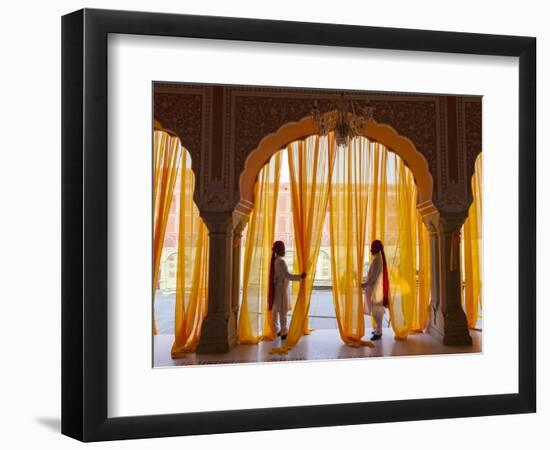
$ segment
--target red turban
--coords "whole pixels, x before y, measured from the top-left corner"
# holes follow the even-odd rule
[[[373,254],[377,254],[381,252],[383,261],[383,303],[384,307],[389,307],[389,280],[387,268],[387,264],[385,255],[384,250],[384,246],[380,240],[374,240],[371,244],[371,251]]]
[[[272,254],[271,258],[269,274],[268,297],[268,302],[269,310],[272,310],[274,293],[275,284],[274,275],[274,266],[276,255],[277,254],[281,255],[285,250],[285,245],[283,241],[275,241],[272,248]]]

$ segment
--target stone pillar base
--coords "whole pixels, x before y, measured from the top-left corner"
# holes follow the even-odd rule
[[[208,311],[202,325],[200,341],[196,353],[224,353],[230,351],[236,344],[236,320],[232,302],[233,254],[233,213],[228,211],[202,212],[201,214],[205,223],[209,230],[209,267],[208,290]]]
[[[215,353],[226,353],[236,346],[237,341],[235,332],[236,326],[235,316],[231,313],[227,318],[220,314],[210,316],[208,314],[203,323],[199,345],[197,346],[196,353],[202,354]]]
[[[440,342],[444,345],[452,346],[465,345],[472,345],[472,339],[469,333],[465,314],[460,310],[454,313],[443,315],[440,310],[434,314],[432,310],[429,324],[426,331],[439,342]]]
[[[460,334],[462,335],[449,336],[451,335],[446,335],[443,341],[443,344],[449,346],[453,346],[472,345],[472,339],[470,335],[468,334]]]
[[[444,325],[444,318],[441,312],[434,313],[433,309],[430,307],[430,316],[429,323],[427,329],[428,334],[435,338],[439,342],[443,343],[444,339],[445,332]]]
[[[430,236],[431,268],[431,292],[430,319],[428,329],[428,333],[444,345],[452,346],[459,345],[472,345],[472,339],[469,333],[466,316],[462,308],[461,299],[461,286],[459,248],[459,233],[467,214],[467,209],[457,213],[443,213],[426,207],[423,213],[423,218],[428,228]]]
[[[462,309],[453,313],[446,314],[445,321],[445,332],[442,344],[451,346],[462,345],[472,345],[472,339],[469,333],[466,316]]]

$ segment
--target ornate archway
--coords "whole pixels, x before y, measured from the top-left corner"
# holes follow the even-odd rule
[[[374,122],[367,123],[362,134],[369,139],[380,142],[400,156],[413,173],[419,192],[418,207],[431,233],[432,281],[432,296],[435,300],[429,332],[447,344],[466,344],[471,342],[460,303],[459,275],[449,264],[454,235],[464,222],[471,199],[469,180],[473,173],[475,159],[481,150],[481,97],[426,94],[393,93],[300,88],[171,83],[154,83],[154,119],[178,136],[191,154],[196,183],[194,199],[210,232],[210,253],[217,256],[210,260],[209,312],[202,329],[200,352],[226,352],[236,343],[236,303],[238,298],[237,271],[233,270],[239,260],[239,247],[233,244],[239,239],[243,222],[253,206],[253,187],[258,171],[273,154],[290,142],[317,133],[311,114],[316,103],[321,113],[332,111],[341,95],[361,106],[368,103],[375,107]]]
[[[260,170],[276,152],[285,147],[291,142],[302,139],[317,133],[318,127],[312,116],[308,116],[297,122],[290,122],[283,125],[274,133],[269,134],[262,139],[256,149],[251,152],[245,161],[243,170],[240,175],[239,186],[241,205],[246,209],[252,208],[254,201],[254,187],[257,176]],[[402,158],[407,167],[412,171],[418,190],[418,206],[422,205],[421,211],[429,210],[432,204],[433,188],[433,178],[425,158],[416,148],[413,142],[406,137],[399,135],[391,125],[381,124],[371,120],[364,126],[362,136],[382,144]]]

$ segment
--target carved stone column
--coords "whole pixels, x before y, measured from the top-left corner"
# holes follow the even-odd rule
[[[427,331],[433,336],[441,340],[444,345],[470,345],[472,340],[468,330],[467,320],[461,302],[461,286],[459,248],[458,234],[466,218],[466,212],[460,213],[435,212],[423,216],[429,230],[430,240],[431,266],[431,291],[430,320]]]
[[[227,352],[236,345],[236,316],[232,305],[233,259],[233,232],[234,228],[233,213],[229,211],[221,212],[202,212],[201,215],[209,231],[209,277],[208,300],[208,311],[202,326],[200,342],[197,348],[197,353],[220,353]]]

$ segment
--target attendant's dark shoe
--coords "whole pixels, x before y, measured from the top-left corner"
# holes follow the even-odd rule
[[[373,341],[381,339],[382,335],[374,334],[371,338],[370,340]]]
[[[280,335],[280,336],[282,340],[286,340],[287,336],[287,334],[283,334],[285,335]]]
[[[280,330],[278,333],[277,331],[277,336],[280,337],[281,335]]]

